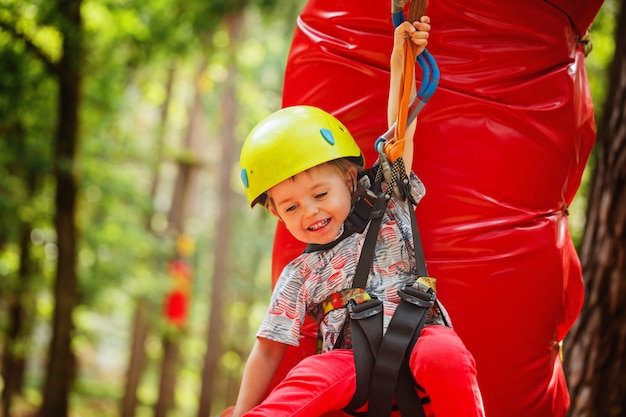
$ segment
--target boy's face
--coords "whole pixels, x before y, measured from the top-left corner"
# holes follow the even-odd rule
[[[347,172],[343,173],[336,167],[330,164],[322,164],[299,174],[276,185],[268,191],[268,196],[273,202],[269,208],[272,213],[284,222],[285,226],[295,238],[304,243],[323,244],[330,243],[338,237],[342,230],[343,224],[351,210],[351,192],[353,181],[351,173]]]

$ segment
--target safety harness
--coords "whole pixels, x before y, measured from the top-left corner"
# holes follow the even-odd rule
[[[406,127],[415,119],[437,87],[439,80],[438,66],[433,58],[426,49],[416,58],[415,45],[405,41],[405,66],[398,106],[398,120],[376,142],[375,146],[378,153],[380,162],[373,187],[358,198],[345,224],[344,233],[339,240],[356,232],[361,233],[369,226],[354,277],[352,288],[345,289],[330,296],[321,305],[324,315],[336,308],[347,308],[352,331],[352,346],[354,351],[356,374],[356,393],[343,411],[356,416],[362,414],[368,417],[388,417],[395,407],[403,417],[424,417],[422,402],[417,394],[417,387],[409,368],[409,356],[425,323],[428,311],[435,306],[436,298],[432,283],[434,279],[428,276],[425,260],[414,209],[407,176],[402,157]],[[373,259],[378,234],[391,192],[400,200],[409,202],[417,276],[415,283],[398,290],[400,301],[383,337],[383,305],[381,300],[371,297],[365,289]],[[392,19],[396,27],[404,21],[404,10],[407,0],[392,0]],[[414,75],[414,66],[416,59],[422,71],[422,83],[413,101],[409,103]],[[426,5],[425,1],[411,2],[409,9],[409,17],[413,22],[423,15]],[[341,347],[345,325],[334,346]],[[369,400],[367,413],[356,412]],[[388,185],[386,192],[380,190],[383,181]]]
[[[337,308],[347,308],[352,332],[352,346],[355,356],[356,378],[356,393],[343,411],[356,416],[363,415],[370,417],[388,416],[394,408],[399,409],[403,417],[419,417],[424,416],[421,400],[417,396],[416,385],[408,366],[409,355],[425,323],[428,311],[435,306],[436,299],[431,280],[428,276],[414,210],[410,208],[416,266],[418,279],[411,285],[397,290],[401,300],[383,337],[383,306],[382,301],[369,295],[365,290],[374,255],[378,235],[391,191],[389,187],[386,192],[380,192],[380,182],[376,181],[373,188],[377,193],[369,190],[357,200],[345,224],[346,236],[356,232],[363,233],[369,223],[351,289],[345,289],[331,295],[321,305],[324,315]],[[335,343],[335,347],[342,347],[345,325]],[[367,413],[356,412],[369,400]],[[403,193],[410,200],[411,195],[405,182]],[[383,170],[379,165],[377,178]],[[321,248],[309,247],[308,251]]]

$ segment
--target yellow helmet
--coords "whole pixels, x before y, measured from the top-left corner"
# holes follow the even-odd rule
[[[351,158],[360,166],[364,166],[364,159],[360,149],[346,127],[333,116],[318,108],[304,105],[284,108],[272,114],[263,120],[250,132],[242,147],[240,158],[241,177],[247,198],[252,207],[259,202],[264,204],[266,190],[299,173],[325,162],[341,158]]]

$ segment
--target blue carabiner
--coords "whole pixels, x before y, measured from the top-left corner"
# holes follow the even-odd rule
[[[440,77],[440,73],[439,68],[435,59],[426,48],[416,59],[422,72],[422,78],[420,86],[415,97],[411,102],[409,106],[409,111],[407,119],[407,126],[415,119],[432,96],[439,85]],[[399,10],[392,10],[392,21],[395,29],[405,20],[404,12],[401,7]],[[385,133],[378,139],[392,139],[395,128],[395,124]]]

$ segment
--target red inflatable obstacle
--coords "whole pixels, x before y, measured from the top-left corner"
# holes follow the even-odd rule
[[[430,274],[438,279],[438,295],[451,314],[455,328],[475,357],[488,417],[540,417],[565,415],[569,400],[559,357],[559,345],[581,309],[583,293],[580,265],[568,231],[567,209],[580,183],[580,179],[595,138],[595,128],[580,39],[603,1],[514,1],[478,0],[470,2],[432,0],[427,11],[433,27],[428,48],[442,70],[439,88],[419,117],[413,168],[427,186],[427,195],[416,210]],[[347,125],[363,150],[370,165],[375,159],[374,140],[386,130],[386,100],[388,88],[388,64],[393,32],[389,2],[369,0],[350,2],[331,0],[310,0],[300,15],[286,69],[283,105],[310,104],[331,112]],[[304,248],[279,223],[274,244],[273,277]],[[301,347],[290,349],[277,378],[281,378],[300,358],[315,353],[316,326],[310,322],[304,331]]]

